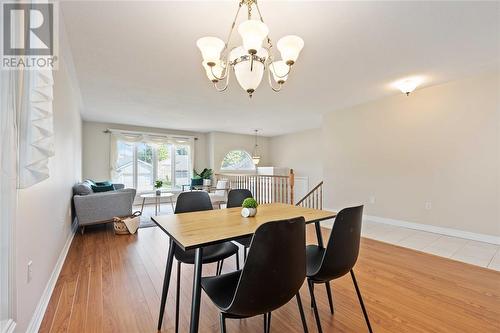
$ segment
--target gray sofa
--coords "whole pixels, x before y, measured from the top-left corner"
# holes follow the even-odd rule
[[[83,234],[84,227],[87,225],[110,222],[114,216],[127,216],[132,214],[132,206],[136,193],[136,189],[124,188],[124,184],[113,184],[115,189],[114,191],[94,193],[91,187],[92,183],[86,180],[73,186],[73,198],[77,220]]]

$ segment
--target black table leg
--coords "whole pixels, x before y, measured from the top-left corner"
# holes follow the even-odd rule
[[[175,249],[175,244],[171,238],[169,241],[169,249],[167,259],[166,267],[163,284],[162,295],[159,315],[158,324],[158,330],[161,330],[162,323],[164,314],[167,297],[170,279],[172,268],[173,261]]]
[[[193,283],[192,302],[191,314],[190,329],[190,333],[198,333],[199,319],[201,299],[201,284],[202,262],[203,248],[201,247],[196,249],[195,256],[195,263]]]
[[[322,248],[324,247],[323,239],[322,237],[320,223],[319,221],[317,222],[315,222],[315,227],[316,233],[318,244],[319,247]]]

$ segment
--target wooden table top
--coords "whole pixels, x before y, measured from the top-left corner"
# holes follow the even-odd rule
[[[248,236],[253,234],[260,225],[267,222],[280,220],[303,216],[307,224],[333,218],[336,216],[336,212],[300,207],[292,205],[277,203],[259,205],[256,217],[243,218],[240,214],[242,207],[185,213],[170,215],[155,216],[151,219],[180,246],[183,250],[187,250]]]

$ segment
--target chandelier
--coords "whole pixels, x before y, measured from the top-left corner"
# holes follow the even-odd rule
[[[267,69],[269,84],[273,91],[279,92],[284,84],[304,45],[304,41],[299,36],[289,35],[282,38],[276,44],[281,56],[281,60],[276,59],[272,54],[273,45],[268,35],[269,30],[262,17],[257,0],[240,0],[238,8],[230,29],[226,42],[216,37],[201,37],[196,43],[202,54],[203,60],[202,64],[209,79],[217,91],[225,91],[228,87],[231,70],[233,70],[239,84],[251,97],[260,84]],[[237,30],[242,39],[242,45],[230,49],[229,45],[238,16],[244,4],[247,8],[247,20],[240,23]],[[254,7],[257,11],[259,19],[252,19],[252,11]]]

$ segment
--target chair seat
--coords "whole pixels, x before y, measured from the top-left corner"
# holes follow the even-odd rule
[[[250,236],[240,239],[234,240],[238,243],[242,245],[247,248],[250,247],[251,242],[252,240],[252,236]]]
[[[238,247],[234,244],[230,242],[224,242],[226,243],[217,244],[203,247],[203,253],[202,262],[203,264],[216,262],[229,257],[237,253],[238,253]],[[187,264],[194,264],[195,254],[195,250],[184,251],[178,248],[177,248],[175,252],[175,257],[177,260]]]
[[[231,302],[234,297],[240,276],[242,271],[236,271],[218,276],[206,277],[201,278],[201,285],[203,289],[209,297],[220,310],[223,311],[228,308]]]
[[[306,274],[308,278],[313,278],[314,281],[314,276],[319,270],[321,266],[324,254],[326,250],[316,245],[308,245],[306,248],[306,264],[307,272]]]

